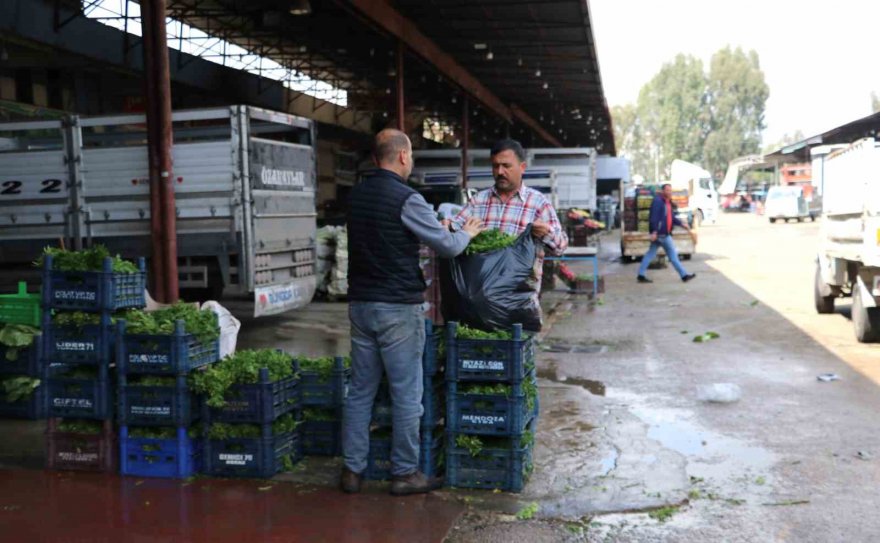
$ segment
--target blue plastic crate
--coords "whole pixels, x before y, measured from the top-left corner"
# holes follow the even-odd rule
[[[146,275],[144,258],[139,258],[137,264],[140,271],[136,273],[113,273],[112,268],[112,258],[105,258],[102,271],[61,271],[52,269],[53,257],[47,255],[44,259],[42,294],[42,301],[44,308],[87,311],[91,312],[108,311],[131,308],[141,308],[145,306]]]
[[[138,334],[125,334],[126,324],[124,320],[118,320],[117,325],[116,359],[120,372],[132,374],[137,373],[147,374],[178,375],[185,374],[197,368],[217,361],[219,356],[219,338],[204,344],[196,336],[185,332],[185,323],[181,320],[177,320],[175,333],[164,335]]]
[[[187,435],[187,429],[183,427],[177,428],[177,437],[172,439],[160,439],[128,437],[129,426],[120,426],[119,431],[120,474],[150,477],[175,478],[187,478],[200,471],[201,453],[201,443]]]
[[[15,402],[7,402],[0,397],[0,418],[11,418],[30,419],[32,420],[46,418],[46,385],[39,385],[29,397]]]
[[[432,380],[427,377],[424,381],[422,402],[423,412],[420,422],[421,429],[431,429],[442,423],[446,408],[446,383],[441,378]],[[392,422],[392,404],[387,381],[383,381],[379,388],[373,408],[372,422],[379,426],[390,426]]]
[[[347,395],[351,376],[351,369],[344,367],[343,357],[336,357],[334,368],[329,376],[323,378],[318,372],[311,370],[300,370],[301,394],[301,406],[308,407],[338,408],[342,406]]]
[[[337,420],[327,421],[314,421],[304,420],[299,427],[300,436],[303,454],[313,456],[337,456],[341,454],[342,450],[342,436],[341,415],[339,412]]]
[[[429,378],[444,370],[445,365],[445,344],[444,340],[445,330],[441,327],[435,329],[431,320],[425,320],[426,339],[423,354],[423,374],[424,378]],[[443,350],[442,354],[440,351],[441,347]]]
[[[535,366],[535,347],[533,338],[523,333],[521,324],[514,325],[512,332],[513,340],[456,339],[457,323],[452,322],[447,324],[446,343],[447,356],[446,379],[450,381],[464,381],[515,382],[523,380]]]
[[[102,369],[100,377],[96,379],[80,378],[70,378],[52,371],[47,380],[47,417],[80,418],[103,420],[111,419],[113,414],[113,400],[111,383],[107,376],[106,369]]]
[[[144,386],[134,383],[124,374],[120,374],[118,380],[117,412],[119,424],[129,426],[188,426],[199,418],[200,412],[197,396],[191,392],[184,376],[177,376],[175,385],[168,386]]]
[[[446,473],[445,482],[446,486],[461,488],[494,489],[518,493],[522,491],[532,471],[532,446],[512,449],[485,449],[475,456],[466,450],[450,445],[446,451]]]
[[[295,432],[276,436],[256,438],[238,438],[222,440],[204,439],[204,472],[210,475],[225,477],[247,477],[268,478],[284,470],[284,457],[289,455],[293,463],[299,462],[302,455],[299,435]]]
[[[538,399],[536,393],[534,405],[530,410],[522,383],[511,384],[510,396],[489,394],[467,394],[458,391],[463,384],[449,382],[447,392],[447,409],[446,424],[450,432],[502,436],[522,433],[528,424],[538,414]],[[529,381],[534,384],[534,371],[529,376]]]
[[[392,440],[390,436],[376,438],[371,434],[369,451],[366,469],[364,473],[364,478],[370,480],[388,480],[392,478],[391,467],[391,458]],[[429,477],[435,477],[443,472],[445,443],[445,438],[442,431],[436,431],[432,434],[423,435],[420,440],[420,456],[418,466],[420,471]]]
[[[57,428],[61,419],[49,418],[47,422],[46,443],[47,469],[59,470],[97,471],[115,474],[119,453],[112,421],[104,420],[103,430],[96,434],[85,434],[61,431]]]
[[[32,377],[39,377],[42,375],[43,345],[43,340],[42,335],[36,335],[33,342],[30,346],[22,348],[13,348],[0,345],[0,375],[24,375]]]
[[[113,361],[116,336],[110,315],[105,313],[100,316],[100,324],[91,324],[80,327],[74,326],[61,326],[53,323],[50,315],[47,311],[44,315],[43,334],[43,359],[54,363],[88,365],[100,365],[107,366]]]
[[[204,405],[205,415],[206,420],[214,422],[267,424],[283,415],[299,408],[300,402],[300,382],[295,376],[273,382],[269,382],[268,368],[260,368],[260,383],[254,384],[240,384],[231,386],[225,396],[226,404],[223,408],[215,408]]]

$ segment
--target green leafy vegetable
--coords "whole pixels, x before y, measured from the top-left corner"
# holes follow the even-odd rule
[[[331,409],[307,408],[303,410],[303,421],[318,421],[329,422],[338,420],[335,410]]]
[[[177,439],[177,429],[174,427],[129,427],[128,436],[132,438],[159,439]],[[199,436],[199,431],[197,427],[193,427],[188,429],[187,433],[190,438],[195,438]]]
[[[53,269],[60,271],[103,271],[103,262],[106,257],[112,257],[112,271],[118,273],[136,273],[140,271],[135,263],[123,259],[117,255],[112,256],[105,246],[96,243],[92,248],[78,251],[68,251],[60,248],[46,247],[41,255],[34,264],[38,267],[43,267],[44,257],[48,255],[53,257]]]
[[[497,340],[509,340],[513,338],[512,333],[508,331],[498,330],[499,331],[488,332],[463,325],[458,325],[456,333],[456,337],[460,339],[474,339]]]
[[[30,326],[19,324],[8,324],[0,328],[0,345],[4,345],[7,347],[5,355],[6,360],[13,362],[19,359],[19,351],[30,346],[33,342],[35,334],[39,334],[39,330]]]
[[[513,391],[512,386],[500,383],[494,384],[473,384],[465,385],[460,388],[460,393],[468,395],[486,395],[510,397]],[[527,409],[530,413],[534,408],[537,395],[537,388],[536,384],[527,379],[522,382],[522,391],[526,398]]]
[[[64,432],[82,434],[100,434],[103,430],[103,423],[99,421],[83,419],[65,419],[59,423],[57,428],[59,432]]]
[[[261,428],[259,425],[251,424],[237,424],[215,423],[209,427],[207,434],[210,439],[219,440],[242,438],[257,438],[262,437]],[[272,423],[272,433],[276,436],[294,432],[300,423],[291,413],[280,417]]]
[[[456,446],[466,449],[470,453],[473,458],[479,455],[483,448],[482,440],[477,436],[461,434],[456,437]]]
[[[185,332],[196,336],[203,343],[209,343],[217,339],[220,334],[216,314],[209,310],[201,311],[192,304],[184,302],[178,302],[169,307],[149,312],[138,309],[126,311],[123,315],[126,321],[126,334],[170,335],[174,333],[178,319],[184,321]]]
[[[128,380],[128,385],[135,386],[155,386],[170,387],[176,385],[176,378],[171,376],[140,375],[142,376],[134,376]]]
[[[508,437],[488,436],[478,436],[461,434],[456,437],[456,446],[466,449],[472,457],[477,457],[482,452],[487,449],[493,449],[508,450],[515,445],[514,440]],[[534,434],[530,431],[526,431],[521,435],[519,443],[519,448],[526,448],[534,444]]]
[[[336,367],[335,357],[319,357],[315,358],[297,357],[296,359],[299,365],[301,371],[314,372],[318,374],[318,378],[320,382],[326,382],[331,378]],[[351,357],[343,357],[343,368],[351,367]]]
[[[275,382],[293,376],[294,372],[291,357],[285,353],[270,349],[260,350],[241,350],[204,370],[191,375],[190,388],[196,392],[205,395],[207,405],[219,408],[224,406],[226,402],[225,396],[230,387],[236,384],[250,384],[259,382],[259,372],[261,368],[267,367],[270,381]]]
[[[56,313],[52,318],[53,324],[63,327],[75,327],[81,330],[84,326],[101,324],[101,318],[100,314],[80,312],[68,312]],[[115,318],[111,316],[111,323],[115,323]]]
[[[517,511],[516,518],[519,520],[527,520],[532,519],[539,509],[539,504],[536,502],[531,502],[531,503],[522,508],[518,513]]]
[[[40,385],[41,380],[25,376],[17,376],[3,379],[1,383],[5,394],[5,400],[10,403],[14,403],[27,398],[31,396],[34,390]]]
[[[470,255],[480,253],[485,253],[505,248],[513,244],[519,236],[508,234],[496,229],[492,229],[483,231],[473,238],[465,250],[465,255]]]

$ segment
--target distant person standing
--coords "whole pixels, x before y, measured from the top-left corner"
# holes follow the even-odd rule
[[[675,217],[671,199],[672,195],[672,189],[670,184],[663,184],[660,193],[656,195],[651,205],[649,217],[649,229],[651,241],[651,245],[647,253],[642,260],[637,279],[641,283],[651,283],[652,281],[645,275],[650,264],[655,258],[660,247],[663,248],[670,261],[684,282],[695,278],[696,274],[688,274],[681,263],[674,245],[672,234],[674,226],[682,227],[693,236],[690,227]]]

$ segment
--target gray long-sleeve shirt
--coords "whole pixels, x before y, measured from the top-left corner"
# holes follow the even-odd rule
[[[401,213],[401,218],[404,226],[412,232],[418,239],[436,252],[439,257],[450,258],[458,255],[466,248],[470,241],[470,236],[464,231],[451,232],[442,226],[436,217],[436,213],[431,205],[427,203],[422,194],[414,194],[405,201]]]

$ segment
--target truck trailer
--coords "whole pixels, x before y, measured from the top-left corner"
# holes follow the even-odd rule
[[[860,342],[877,342],[880,338],[880,248],[880,148],[874,138],[865,138],[827,155],[813,154],[813,164],[823,172],[823,207],[819,249],[816,261],[814,292],[815,308],[819,314],[834,313],[836,298],[848,296],[852,298],[852,321],[856,338]]]
[[[176,203],[179,287],[205,289],[215,298],[225,294],[253,296],[255,316],[277,313],[310,303],[315,290],[316,184],[315,128],[312,120],[248,106],[221,107],[173,112],[173,172]],[[38,256],[44,246],[62,244],[71,249],[99,243],[127,258],[151,255],[150,198],[145,115],[131,114],[94,117],[68,116],[61,120],[0,124],[0,258],[3,273],[17,276]]]

